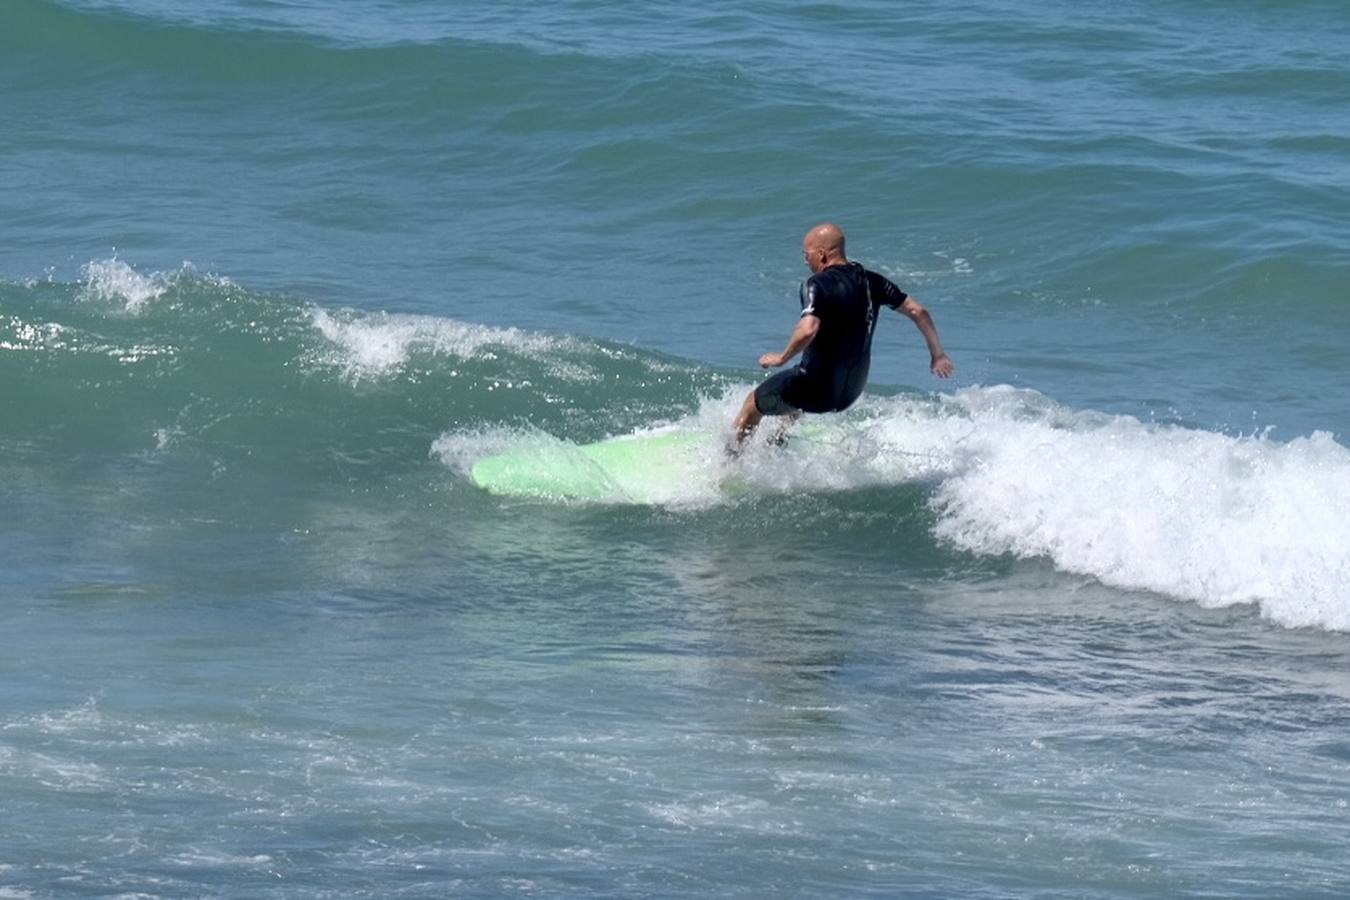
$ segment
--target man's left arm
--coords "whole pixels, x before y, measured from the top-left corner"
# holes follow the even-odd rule
[[[929,312],[910,295],[898,307],[898,311],[913,321],[922,334],[927,344],[931,356],[930,370],[939,378],[948,378],[954,373],[954,365],[943,349],[939,337],[936,327]]]

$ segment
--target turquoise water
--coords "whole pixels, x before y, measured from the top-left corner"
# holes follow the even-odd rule
[[[1350,257],[1350,13],[1336,2],[848,4],[563,3],[537,8],[416,0],[164,2],[5,0],[0,23],[0,615],[0,897],[614,896],[1344,897],[1350,832],[1350,403],[1345,266]],[[468,480],[474,461],[502,451],[551,458],[587,442],[669,426],[712,434],[724,426],[794,324],[802,231],[826,217],[847,228],[851,255],[889,275],[931,309],[959,372],[939,383],[906,319],[882,320],[867,397],[781,448],[756,443],[734,464],[709,446],[688,473],[585,503],[491,496]]]

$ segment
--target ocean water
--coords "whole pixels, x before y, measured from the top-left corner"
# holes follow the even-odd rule
[[[2,0],[0,16],[0,897],[1342,897],[1350,892],[1350,280],[1350,7],[1328,0],[904,3],[439,3],[428,0]],[[706,470],[592,503],[492,496],[468,479],[473,461],[500,451],[547,453],[657,427],[725,429],[766,352],[780,349],[795,321],[802,232],[824,218],[845,226],[851,255],[913,292],[933,313],[958,375],[933,379],[919,334],[898,315],[880,322],[868,395],[779,448],[756,441],[736,463],[710,450]],[[748,490],[723,489],[728,465]]]

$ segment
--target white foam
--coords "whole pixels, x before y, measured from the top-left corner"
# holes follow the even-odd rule
[[[804,834],[801,822],[785,816],[785,810],[772,806],[765,800],[734,795],[712,799],[696,799],[686,802],[653,803],[646,806],[647,812],[658,820],[672,826],[690,830],[709,829],[733,829],[759,834],[786,836]]]
[[[311,323],[338,352],[324,361],[341,368],[346,376],[353,380],[382,377],[402,371],[413,352],[467,359],[495,359],[498,348],[537,358],[546,358],[557,351],[575,348],[575,341],[525,332],[514,328],[496,328],[439,317],[409,314],[365,313],[348,310],[331,311],[315,307],[310,310]],[[554,373],[584,381],[587,374],[572,366],[551,366]]]
[[[933,499],[939,537],[971,552],[1049,558],[1061,569],[1092,576],[1111,586],[1155,591],[1216,607],[1245,602],[1258,603],[1263,614],[1284,625],[1350,629],[1350,452],[1325,432],[1283,443],[1261,436],[1240,437],[1066,410],[1033,393],[1003,389],[967,390],[952,400],[967,407],[978,428],[966,445],[967,461],[942,482]]]
[[[181,428],[174,426],[172,427],[162,427],[155,430],[154,435],[156,444],[155,448],[156,452],[162,452],[168,450],[178,442],[185,435]]]
[[[164,861],[171,865],[193,868],[225,868],[232,867],[243,868],[267,866],[274,860],[270,855],[262,854],[249,855],[228,853],[220,850],[204,850],[192,849],[169,857]]]
[[[116,783],[101,766],[91,762],[61,758],[44,754],[32,754],[25,762],[25,776],[44,786],[65,791],[79,791],[106,788]]]
[[[705,402],[696,414],[661,426],[706,432],[708,439],[679,479],[653,476],[651,490],[617,490],[610,502],[699,507],[737,501],[723,488],[729,475],[756,493],[849,490],[913,482],[931,484],[936,538],[969,553],[1050,559],[1060,570],[1089,576],[1117,588],[1153,591],[1215,607],[1251,602],[1278,624],[1350,630],[1350,450],[1323,432],[1281,443],[1266,435],[1234,436],[1064,408],[1034,391],[978,386],[948,396],[864,398],[849,413],[807,418],[783,450],[768,445],[771,419],[735,462],[721,454],[742,390]],[[442,434],[432,453],[460,472],[467,472],[475,459],[530,441],[557,441],[544,435],[501,431]]]
[[[454,430],[443,433],[431,446],[429,456],[439,460],[448,467],[466,477],[470,474],[473,463],[478,459],[518,447],[529,437],[527,432],[503,427],[468,430]]]
[[[69,349],[68,329],[58,323],[48,323],[32,324],[12,316],[0,321],[0,327],[4,327],[10,334],[14,340],[7,340],[0,335],[0,350],[27,352],[62,350]]]
[[[917,267],[911,264],[892,265],[884,263],[878,263],[872,267],[893,281],[903,288],[917,284],[924,284],[955,275],[962,276],[974,274],[974,267],[967,257],[954,255],[947,251],[933,251],[930,255],[936,261],[933,266]]]
[[[45,734],[66,734],[80,731],[101,725],[103,721],[103,715],[98,706],[99,696],[90,696],[85,702],[77,706],[60,710],[40,713],[31,719],[31,724],[35,725]]]
[[[121,305],[122,311],[136,316],[185,279],[226,288],[235,286],[233,282],[222,276],[199,273],[191,262],[183,261],[177,270],[169,272],[154,271],[144,275],[115,256],[102,260],[92,260],[81,267],[82,283],[81,296],[87,300]]]
[[[84,294],[88,298],[106,302],[121,302],[125,311],[133,315],[139,313],[150,303],[162,296],[172,285],[173,276],[158,272],[143,276],[128,264],[114,256],[110,259],[89,261],[82,268]]]

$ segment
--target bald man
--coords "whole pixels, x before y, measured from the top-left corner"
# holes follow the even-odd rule
[[[955,367],[941,346],[937,330],[928,311],[889,280],[846,258],[844,233],[837,225],[823,222],[805,235],[802,246],[804,259],[813,274],[800,288],[801,316],[783,352],[763,354],[758,362],[766,369],[783,366],[800,353],[804,355],[799,365],[769,377],[747,396],[735,421],[738,445],[752,433],[764,415],[797,417],[803,412],[835,412],[847,409],[863,391],[870,366],[871,341],[879,309],[884,305],[900,312],[915,323],[927,343],[931,358],[930,369],[938,378],[950,378]]]

